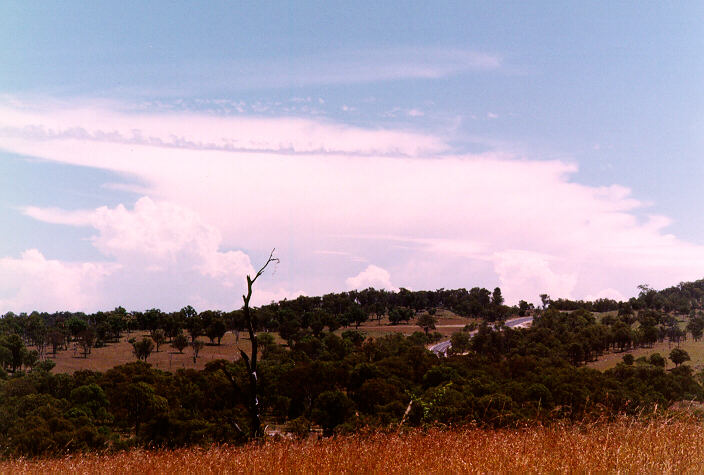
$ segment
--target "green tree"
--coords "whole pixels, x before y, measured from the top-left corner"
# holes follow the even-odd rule
[[[316,399],[313,406],[312,419],[322,427],[324,435],[328,436],[332,435],[334,428],[343,423],[349,418],[353,411],[354,403],[343,393],[337,390],[331,391],[323,391]]]
[[[464,331],[452,333],[451,339],[451,343],[450,352],[454,354],[462,354],[468,351],[470,347],[471,338],[470,334]]]
[[[16,334],[12,333],[12,334],[7,335],[0,339],[0,346],[7,348],[10,356],[8,363],[8,365],[13,373],[22,366],[27,352],[27,350],[21,338]]]
[[[413,319],[413,310],[403,307],[396,307],[389,311],[389,320],[392,325],[396,325],[402,321],[409,322],[412,317]]]
[[[137,382],[129,385],[123,396],[127,411],[129,420],[135,428],[135,435],[139,437],[140,425],[147,421],[156,415],[165,412],[168,408],[168,402],[165,398],[155,394],[154,388],[146,382]]]
[[[543,310],[547,309],[551,302],[551,299],[549,295],[547,294],[540,294],[540,296],[539,296],[541,300]]]
[[[670,352],[669,359],[678,367],[683,363],[690,360],[690,355],[684,350],[680,348],[675,348]]]
[[[195,341],[197,338],[203,334],[203,323],[201,318],[197,315],[193,315],[187,318],[186,318],[184,326],[188,332],[191,338],[191,342]]]
[[[86,321],[74,316],[69,319],[66,323],[66,327],[68,328],[70,333],[74,338],[81,332],[87,329],[88,325]]]
[[[500,287],[496,287],[493,292],[492,295],[492,304],[496,306],[502,306],[504,303],[504,299],[502,295]]]
[[[82,350],[85,359],[87,355],[91,353],[92,349],[95,344],[96,340],[96,333],[94,329],[89,327],[82,331],[77,335],[78,343]]]
[[[354,304],[350,306],[347,311],[345,317],[346,321],[355,323],[355,328],[359,328],[360,324],[367,321],[369,317],[368,313],[359,305]]]
[[[183,333],[178,333],[173,339],[171,346],[179,351],[179,353],[183,353],[183,349],[189,344],[188,339]]]
[[[193,350],[194,355],[193,356],[194,364],[198,356],[198,355],[201,350],[204,347],[205,343],[199,340],[196,340],[191,343],[191,346]]]
[[[216,338],[217,340],[217,344],[220,345],[221,341],[227,330],[226,323],[222,317],[215,317],[210,323],[206,329],[206,335],[210,340],[212,344]]]
[[[52,347],[52,353],[56,354],[58,349],[64,346],[65,341],[66,337],[65,333],[61,329],[54,327],[49,330],[48,337],[49,343]]]
[[[140,340],[132,343],[134,355],[139,359],[137,360],[142,360],[146,362],[148,358],[151,354],[155,347],[154,341],[151,338],[145,337]]]
[[[663,357],[658,353],[653,353],[650,357],[648,362],[652,365],[661,367],[665,367],[666,363],[666,361],[664,357]]]
[[[429,313],[425,313],[420,315],[416,321],[417,325],[421,327],[424,331],[427,337],[430,330],[435,330],[436,328],[437,318]]]
[[[154,341],[156,349],[156,352],[159,352],[159,348],[164,342],[165,344],[166,338],[165,331],[162,329],[157,329],[152,331],[150,335],[152,340]]]

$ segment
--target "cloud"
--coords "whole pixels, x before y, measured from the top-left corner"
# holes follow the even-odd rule
[[[92,211],[68,211],[52,208],[27,207],[24,211],[26,215],[48,223],[94,227],[99,233],[91,238],[93,245],[104,255],[113,258],[123,265],[139,266],[149,270],[160,270],[177,262],[182,269],[196,270],[204,276],[222,279],[228,285],[232,285],[233,279],[239,282],[248,274],[253,274],[253,269],[248,256],[240,251],[220,251],[221,236],[218,230],[202,222],[197,214],[186,208],[166,202],[156,202],[148,197],[142,197],[135,203],[133,211],[120,204],[114,208],[102,207]]]
[[[68,263],[55,260],[46,259],[42,253],[34,248],[22,253],[20,258],[5,257],[0,259],[0,312],[13,311],[17,313],[30,310],[51,311],[63,310],[74,311],[82,311],[96,308],[104,297],[102,285],[107,276],[119,269],[118,265],[107,263]]]
[[[15,284],[4,283],[5,295],[0,297],[0,311],[9,309],[26,311],[37,309],[51,311],[64,308],[91,310],[122,304],[144,309],[158,304],[148,300],[157,297],[161,304],[173,309],[189,303],[209,303],[218,308],[238,307],[246,275],[255,273],[248,255],[240,250],[221,250],[221,235],[217,229],[202,222],[198,215],[188,208],[142,196],[130,210],[121,204],[113,208],[103,207],[93,210],[70,211],[54,208],[25,207],[23,212],[28,216],[47,223],[91,227],[97,232],[90,240],[95,248],[107,259],[103,262],[75,264],[45,259],[38,250],[27,250],[20,259],[5,258],[0,261],[0,281],[14,279]],[[285,289],[270,291],[265,288],[256,293],[256,301],[287,294]]]
[[[442,137],[408,131],[364,129],[334,123],[291,119],[232,118],[183,113],[159,115],[142,112],[123,113],[116,107],[82,105],[78,110],[45,105],[0,105],[0,149],[58,162],[110,170],[128,186],[139,183],[152,198],[136,202],[133,210],[123,207],[74,212],[26,207],[25,214],[50,223],[93,226],[98,232],[92,244],[118,263],[148,262],[156,268],[190,268],[199,278],[218,279],[221,298],[223,280],[247,267],[248,261],[233,248],[261,254],[276,246],[283,261],[277,273],[277,285],[285,289],[304,289],[309,296],[346,287],[350,275],[360,279],[358,264],[349,259],[337,259],[334,266],[318,250],[330,249],[372,262],[394,276],[394,285],[416,288],[502,286],[508,301],[520,298],[533,301],[539,293],[580,298],[613,290],[631,296],[637,284],[647,281],[658,288],[701,277],[704,266],[704,246],[686,242],[667,232],[668,217],[643,215],[648,206],[623,185],[587,186],[572,181],[578,166],[562,160],[533,160],[496,149],[480,154],[455,154]],[[200,279],[187,293],[193,296],[207,286]]]
[[[365,289],[371,287],[378,289],[398,290],[391,282],[390,272],[380,267],[373,265],[369,265],[365,269],[355,276],[349,278],[345,281],[349,289]]]
[[[555,296],[566,298],[572,297],[577,281],[577,272],[557,273],[551,264],[554,258],[539,253],[520,250],[507,250],[495,254],[493,259],[495,268],[502,288],[506,289],[504,297],[509,301],[515,302],[521,299],[533,299],[548,290]]]
[[[285,61],[262,61],[246,63],[219,63],[215,65],[199,62],[186,65],[175,73],[177,84],[170,85],[197,83],[198,90],[220,89],[224,86],[230,89],[249,89],[303,87],[326,85],[372,83],[416,79],[433,80],[473,72],[482,72],[500,69],[503,65],[503,58],[496,54],[467,50],[447,48],[393,48],[336,52],[308,57],[289,58]],[[227,78],[227,84],[223,84],[221,78]]]
[[[4,106],[0,103],[0,148],[16,147],[23,143],[46,144],[57,142],[91,144],[97,148],[107,145],[123,145],[128,150],[138,147],[145,147],[185,151],[301,154],[403,155],[412,156],[428,153],[434,154],[449,150],[447,145],[434,136],[393,130],[370,130],[337,123],[294,118],[216,117],[185,112],[177,113],[133,113],[120,112],[102,103],[97,109],[90,106],[67,109],[53,103],[50,110],[38,110],[30,105],[17,108]],[[82,161],[77,155],[75,164],[91,166],[90,162]]]

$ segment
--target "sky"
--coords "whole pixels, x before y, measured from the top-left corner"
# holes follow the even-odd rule
[[[704,277],[704,221],[700,218],[704,177],[704,3],[602,2],[157,2],[4,1],[0,9],[0,312],[159,308],[172,311],[191,304],[198,310],[240,308],[245,275],[255,273],[275,247],[280,262],[256,282],[255,303],[364,288],[413,289],[500,287],[508,303],[539,300],[538,294],[577,299],[630,298],[641,283],[661,288]]]

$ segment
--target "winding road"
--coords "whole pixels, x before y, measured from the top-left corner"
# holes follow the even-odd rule
[[[533,320],[533,316],[527,317],[520,317],[504,321],[505,326],[512,328],[520,328],[529,326]],[[441,342],[434,345],[429,348],[432,352],[439,356],[446,356],[448,351],[451,346],[451,340],[447,340]],[[477,330],[470,332],[470,336],[474,336],[477,332]]]

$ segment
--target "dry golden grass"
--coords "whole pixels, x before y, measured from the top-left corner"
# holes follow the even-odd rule
[[[111,455],[78,455],[57,459],[17,460],[0,463],[0,473],[129,473],[150,474],[173,473],[438,473],[615,473],[704,473],[704,426],[693,421],[666,421],[638,422],[624,420],[618,422],[576,426],[564,425],[518,429],[485,430],[471,428],[446,431],[413,432],[403,435],[377,433],[369,436],[340,437],[321,441],[281,441],[237,447],[219,446],[206,449],[191,448],[172,451],[151,451],[137,450]]]
[[[243,349],[249,353],[251,348],[250,342],[245,332],[240,332],[239,343],[232,332],[228,332],[223,338],[220,345],[210,345],[208,340],[203,336],[198,339],[207,343],[200,352],[195,365],[193,361],[193,352],[190,346],[185,348],[181,354],[171,347],[169,343],[162,344],[159,352],[153,352],[147,360],[154,368],[167,371],[175,371],[182,368],[187,369],[203,369],[208,362],[218,359],[235,360],[239,358],[239,348]],[[57,366],[53,369],[54,373],[73,372],[80,370],[106,371],[116,366],[137,361],[126,334],[118,343],[112,343],[100,348],[93,348],[91,354],[85,359],[80,352],[75,352],[71,349],[58,352],[56,355],[48,354],[47,357],[55,362]],[[149,336],[148,332],[137,331],[128,336],[139,339]],[[277,332],[272,334],[277,342],[282,342]]]
[[[219,345],[207,345],[201,350],[195,365],[193,361],[193,352],[189,346],[181,353],[174,350],[168,343],[161,346],[160,351],[152,353],[147,362],[155,368],[167,371],[175,371],[179,369],[203,369],[208,362],[218,359],[235,360],[239,358],[239,347],[249,353],[251,347],[246,332],[241,332],[238,344],[233,332],[227,332]],[[78,370],[106,371],[116,366],[136,361],[128,336],[139,339],[149,336],[149,332],[137,331],[122,337],[118,343],[112,343],[100,348],[93,348],[91,354],[85,359],[77,348],[61,351],[54,355],[50,353],[46,356],[56,363],[55,373],[72,373]],[[389,324],[387,316],[380,321],[374,320],[363,323],[358,329],[367,336],[380,337],[388,334],[399,333],[407,335],[423,330],[412,322],[393,326]],[[457,316],[448,310],[439,310],[437,331],[447,338],[473,320]],[[335,331],[339,335],[348,330],[355,329],[354,325]],[[284,343],[277,333],[272,333],[277,343]],[[203,341],[209,342],[204,336],[199,338]]]

